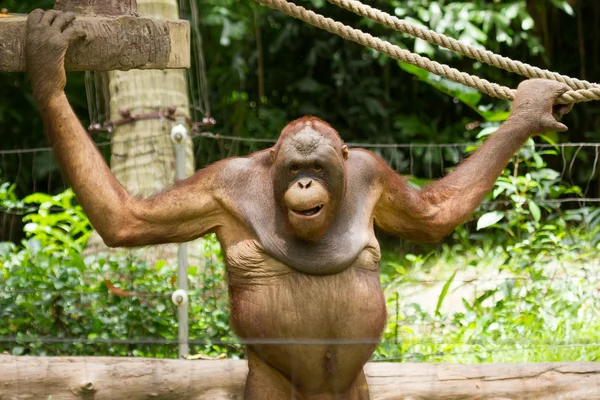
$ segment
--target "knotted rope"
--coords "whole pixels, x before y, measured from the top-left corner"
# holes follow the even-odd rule
[[[381,11],[365,5],[356,0],[327,0],[332,3],[396,30],[459,53],[490,65],[523,75],[530,78],[541,78],[550,79],[565,83],[574,89],[563,94],[558,100],[557,104],[566,104],[600,100],[600,85],[572,78],[553,72],[545,70],[486,51],[399,19]],[[293,17],[346,39],[388,55],[393,58],[419,67],[427,71],[473,88],[494,97],[513,101],[516,90],[497,84],[434,61],[364,32],[328,18],[284,0],[256,0],[259,2]]]

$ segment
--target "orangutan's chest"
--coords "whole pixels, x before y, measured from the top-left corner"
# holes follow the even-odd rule
[[[257,354],[287,376],[294,375],[297,380],[308,387],[327,387],[328,371],[348,371],[339,376],[355,377],[370,356],[385,326],[386,316],[385,302],[378,275],[379,247],[368,247],[362,251],[353,265],[339,273],[323,276],[304,274],[282,264],[257,250],[256,244],[246,244],[229,252],[228,261],[229,290],[231,307],[231,321],[234,331],[247,342]]]
[[[316,335],[362,335],[373,333],[372,328],[363,333],[361,329],[364,318],[372,312],[377,316],[385,312],[379,278],[379,268],[380,252],[378,242],[374,239],[361,251],[351,266],[336,274],[322,275],[313,275],[300,272],[288,266],[269,255],[257,240],[245,240],[225,247],[225,257],[233,321],[237,328],[238,333],[246,337],[269,331],[273,336],[286,337],[290,334],[312,337]],[[261,326],[257,332],[254,328],[257,323]],[[267,329],[268,324],[273,324],[272,328]],[[357,329],[362,333],[351,333]]]
[[[376,340],[379,335],[382,321],[385,317],[385,304],[377,272],[356,268],[352,268],[338,274],[325,276],[313,276],[295,272],[272,277],[266,280],[256,279],[254,285],[242,284],[239,278],[230,273],[230,285],[231,315],[234,328],[239,335],[246,338],[286,338],[290,337],[305,338],[369,338]]]
[[[290,285],[296,281],[305,285],[314,286],[315,290],[320,291],[319,285],[323,282],[328,285],[341,279],[346,283],[348,276],[341,277],[341,273],[331,274],[308,274],[277,259],[256,239],[248,239],[224,246],[225,262],[227,266],[229,284],[235,286],[254,286],[285,285],[289,281]],[[352,259],[350,265],[341,271],[355,270],[370,274],[378,277],[380,254],[379,244],[375,238],[371,237],[359,250],[353,250],[356,254]],[[337,265],[326,264],[331,259],[320,259],[324,263],[316,266],[317,271],[335,269]],[[350,249],[344,255],[349,254]]]

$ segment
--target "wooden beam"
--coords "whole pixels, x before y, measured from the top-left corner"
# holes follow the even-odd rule
[[[0,399],[30,398],[35,399],[71,400],[92,398],[96,400],[115,400],[119,399],[138,400],[150,398],[160,400],[198,400],[241,399],[247,368],[246,362],[238,360],[195,361],[160,359],[93,357],[19,357],[0,355]],[[600,400],[600,363],[559,363],[499,365],[489,364],[471,365],[415,364],[389,363],[369,363],[365,368],[370,388],[372,400],[540,400],[568,399],[573,400]]]
[[[87,34],[87,39],[78,41],[70,47],[66,56],[65,65],[67,71],[75,71],[92,70],[99,71],[141,69],[173,69],[190,67],[190,24],[185,20],[169,21],[125,15],[114,17],[98,17],[86,16],[78,17],[74,24],[80,26]],[[25,51],[26,16],[10,16],[5,18],[0,18],[0,72],[22,72],[26,70]]]
[[[79,15],[135,15],[137,10],[137,5],[136,0],[55,0],[55,9],[63,11],[71,11]]]

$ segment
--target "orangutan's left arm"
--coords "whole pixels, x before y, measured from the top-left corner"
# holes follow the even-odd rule
[[[381,194],[374,211],[375,224],[384,230],[412,240],[437,241],[441,239],[466,220],[492,188],[496,180],[508,163],[511,157],[530,136],[547,131],[566,131],[567,127],[554,118],[571,110],[569,106],[554,106],[556,99],[569,88],[565,85],[546,80],[529,80],[520,85],[511,115],[507,121],[469,158],[447,176],[419,190],[406,183],[406,178],[401,177],[386,165],[380,162]]]

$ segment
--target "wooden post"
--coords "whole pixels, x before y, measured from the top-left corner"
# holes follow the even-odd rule
[[[55,8],[62,10],[75,12],[80,15],[73,24],[79,25],[87,34],[87,38],[77,42],[69,48],[65,60],[65,68],[69,71],[93,70],[98,71],[141,69],[178,69],[190,67],[190,24],[185,20],[167,21],[162,19],[137,17],[136,0],[57,0]],[[26,72],[25,49],[26,16],[10,15],[0,19],[0,72]]]
[[[77,14],[84,15],[103,15],[107,16],[124,15],[135,15],[137,8],[136,0],[56,0],[54,9],[64,11],[71,11]]]

